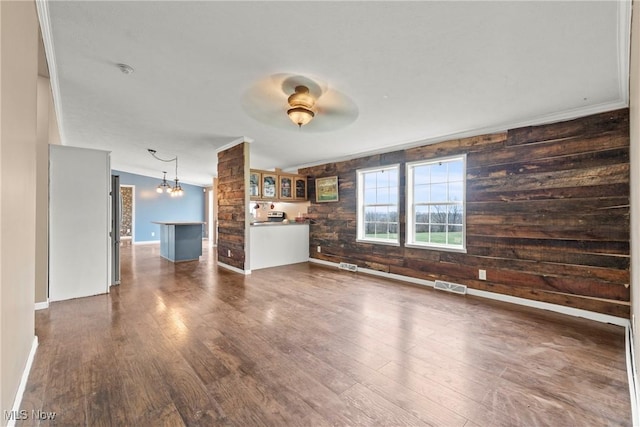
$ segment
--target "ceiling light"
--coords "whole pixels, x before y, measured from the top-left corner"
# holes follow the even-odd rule
[[[165,159],[161,158],[156,155],[156,150],[152,149],[148,149],[148,151],[154,158],[163,162],[175,162],[175,179],[174,177],[175,184],[173,188],[168,183],[166,179],[166,172],[163,171],[163,178],[161,182],[156,189],[159,194],[164,192],[169,193],[172,197],[179,196],[183,196],[184,191],[179,183],[178,174],[178,158],[177,156],[171,159]]]
[[[287,112],[289,118],[300,127],[309,123],[315,115],[312,109],[313,109],[315,102],[314,97],[309,93],[309,89],[305,86],[295,86],[295,93],[288,97],[288,102],[291,108]]]
[[[161,184],[160,183],[156,189],[157,193],[162,193],[166,191],[170,191],[171,188],[166,179],[166,171],[163,171],[163,178]]]

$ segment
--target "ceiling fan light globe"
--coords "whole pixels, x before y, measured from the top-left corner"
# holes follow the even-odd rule
[[[290,119],[296,124],[300,127],[307,124],[312,120],[314,116],[314,112],[306,108],[302,107],[296,107],[288,110],[287,113]]]

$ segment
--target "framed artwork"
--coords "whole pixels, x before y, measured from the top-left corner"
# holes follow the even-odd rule
[[[291,176],[281,175],[279,177],[279,183],[280,199],[293,199],[293,179]]]
[[[270,198],[274,199],[278,197],[277,184],[277,174],[262,173],[262,181],[261,179],[262,187],[262,198]]]
[[[261,175],[259,172],[255,172],[251,171],[249,179],[249,191],[250,197],[260,197],[261,193],[260,191],[261,183]]]
[[[331,176],[333,177],[317,178],[316,181],[316,202],[335,202],[339,200],[338,187],[338,176]]]
[[[302,177],[298,176],[299,177],[295,177],[295,199],[306,200],[307,198],[307,182],[306,177]]]

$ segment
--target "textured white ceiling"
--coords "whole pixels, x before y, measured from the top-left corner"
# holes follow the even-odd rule
[[[251,141],[251,167],[288,169],[459,136],[572,117],[627,106],[630,1],[508,2],[284,2],[52,1],[38,4],[64,145],[111,150],[113,169],[159,177],[166,166],[149,156],[147,148],[155,148],[162,157],[179,156],[181,180],[208,185],[216,172],[216,149],[243,139]],[[321,111],[309,126],[299,129],[286,118],[286,96],[280,86],[264,87],[285,74],[309,78],[351,103],[353,118],[341,121]],[[265,103],[255,101],[256,94],[273,96],[272,117],[261,116]],[[119,63],[130,64],[136,71],[126,76],[115,66]]]

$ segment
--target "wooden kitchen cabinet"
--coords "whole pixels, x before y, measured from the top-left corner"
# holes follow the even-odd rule
[[[270,200],[278,198],[278,175],[274,173],[264,173],[264,172],[260,175],[262,176],[261,183],[262,191],[261,198]]]
[[[269,171],[257,170],[251,169],[249,177],[248,191],[251,200],[259,201],[263,200],[288,202],[307,201],[307,180],[306,176],[280,173],[279,171]]]
[[[289,201],[293,199],[294,193],[293,194],[294,188],[294,177],[289,175],[279,175],[279,179],[278,183],[279,189],[279,199],[283,201]]]
[[[297,200],[307,200],[307,178],[304,176],[294,176],[294,183],[295,187],[294,192],[294,198]]]
[[[261,173],[258,171],[250,170],[249,189],[249,194],[251,199],[256,199],[260,197],[262,193],[261,188]]]

